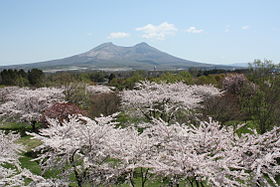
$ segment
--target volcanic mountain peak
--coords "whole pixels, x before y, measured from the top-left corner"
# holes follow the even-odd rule
[[[143,42],[130,47],[117,46],[111,42],[107,42],[109,43],[104,43],[98,46],[87,52],[80,55],[81,56],[99,59],[105,60],[114,59],[116,60],[117,59],[132,58],[140,55],[141,56],[146,55],[149,53],[150,54],[157,51],[156,49]]]
[[[104,43],[84,53],[65,58],[54,60],[29,64],[12,66],[12,68],[22,68],[26,69],[37,68],[45,69],[49,70],[54,69],[59,69],[59,68],[64,70],[74,68],[72,67],[92,70],[96,69],[121,68],[134,69],[151,70],[156,66],[158,70],[171,70],[186,69],[190,67],[213,67],[213,65],[200,63],[182,59],[168,54],[157,49],[151,46],[144,42],[129,47],[117,46],[111,42],[107,42],[109,43]]]
[[[135,47],[152,47],[145,42],[142,42],[137,44],[136,43]]]
[[[90,50],[90,51],[95,50],[99,50],[110,47],[115,47],[117,46],[112,43],[112,42],[109,42],[101,44],[100,45]]]

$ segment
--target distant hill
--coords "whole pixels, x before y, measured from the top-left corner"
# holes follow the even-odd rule
[[[69,57],[61,59],[35,63],[29,64],[0,67],[1,69],[5,68],[28,69],[37,68],[42,69],[49,72],[56,71],[83,70],[155,70],[174,70],[187,69],[191,67],[204,68],[210,69],[217,68],[224,68],[228,69],[233,67],[221,65],[214,65],[186,60],[170,55],[155,48],[150,46],[146,43],[140,43],[134,46],[130,47],[124,47],[115,45],[112,43],[105,43],[98,46],[87,52]]]

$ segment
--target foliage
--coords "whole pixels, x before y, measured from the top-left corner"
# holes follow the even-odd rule
[[[218,81],[216,80],[214,76],[210,75],[207,76],[203,75],[195,79],[195,83],[197,84],[204,85],[202,84],[207,84],[218,85]]]
[[[90,99],[91,106],[89,112],[91,117],[97,117],[101,115],[106,115],[104,116],[111,115],[119,111],[120,105],[120,98],[118,94],[118,93],[113,92],[105,93],[107,92],[103,93],[93,94]]]
[[[23,70],[17,70],[9,69],[7,70],[5,69],[0,72],[0,83],[4,85],[15,86],[27,86],[29,83],[28,77],[28,73],[27,73]]]
[[[171,83],[182,82],[186,84],[191,84],[193,83],[193,79],[191,74],[189,72],[185,71],[179,71],[181,72],[174,74],[176,73],[171,73],[169,72],[161,74],[159,77],[151,79],[153,80],[151,81],[154,81],[158,83],[162,82]]]
[[[57,86],[57,87],[61,86],[65,86],[65,87],[69,85],[70,83],[83,82],[82,78],[77,73],[65,72],[56,72],[58,73],[47,74],[46,77],[46,84],[49,86],[53,86],[51,87]]]
[[[28,77],[27,75],[30,84],[31,86],[35,86],[38,87],[43,85],[43,80],[45,77],[43,71],[38,69],[30,69],[32,70],[28,71]]]
[[[220,122],[223,124],[229,121],[235,120],[240,121],[247,119],[247,113],[245,113],[242,109],[239,97],[233,94],[226,92],[221,96],[219,97],[212,97],[205,99],[202,105],[204,106],[199,110],[203,115],[204,119],[206,119],[210,116],[215,120]]]
[[[104,94],[109,94],[114,92],[112,90],[115,88],[101,85],[91,85],[84,83],[80,83],[76,82],[78,83],[71,83],[64,88],[65,100],[70,103],[75,104],[81,108],[88,111],[91,109],[93,102],[92,104],[92,99],[95,95]]]
[[[223,124],[229,121],[235,121],[233,120],[242,121],[249,118],[248,113],[244,110],[242,110],[243,103],[242,98],[246,96],[250,96],[255,93],[256,86],[246,78],[247,77],[243,74],[230,73],[225,76],[221,81],[221,85],[225,93],[220,97],[212,97],[207,99],[203,102],[203,106],[201,110],[205,120],[210,116],[214,119],[222,123]]]
[[[248,65],[250,65],[249,74],[248,72],[249,80],[250,80],[257,84],[262,84],[266,81],[268,80],[272,80],[274,78],[275,74],[279,73],[279,64],[275,64],[270,60],[266,60],[266,59],[262,61],[260,60],[256,60],[252,63]]]
[[[120,90],[127,89],[133,89],[136,83],[140,81],[143,81],[145,79],[143,73],[144,72],[138,71],[134,72],[129,78],[113,78],[110,82],[110,86],[113,86]]]
[[[105,72],[95,72],[97,73],[93,73],[90,75],[90,79],[94,82],[99,82],[97,83],[104,82],[106,81],[107,74],[106,76]]]
[[[89,102],[90,96],[88,92],[86,90],[87,84],[85,83],[70,83],[64,88],[65,100],[70,103],[74,104],[85,110],[87,110],[89,107]]]
[[[260,133],[264,133],[269,130],[271,130],[274,126],[278,126],[280,122],[279,118],[280,112],[279,108],[280,100],[280,77],[278,73],[279,65],[272,64],[272,62],[267,60],[263,61],[256,60],[252,65],[248,76],[250,80],[254,82],[254,92],[251,92],[251,94],[248,94],[250,89],[245,89],[242,100],[244,110],[250,115],[251,119],[255,121],[258,125],[258,129]]]

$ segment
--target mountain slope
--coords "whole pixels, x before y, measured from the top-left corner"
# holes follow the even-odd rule
[[[155,67],[159,70],[169,70],[186,69],[190,67],[214,67],[214,65],[206,64],[190,61],[175,57],[150,46],[146,43],[140,43],[136,45],[131,47],[127,47],[117,46],[112,43],[105,43],[98,46],[87,52],[77,55],[61,59],[42,62],[30,64],[11,66],[9,67],[16,68],[21,68],[25,69],[36,68],[40,68],[45,70],[58,69],[66,70],[73,69],[106,69],[121,68],[134,69],[151,70]]]

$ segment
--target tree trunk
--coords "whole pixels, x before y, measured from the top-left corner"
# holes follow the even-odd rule
[[[36,132],[36,121],[33,120],[32,122],[31,120],[32,132]]]

